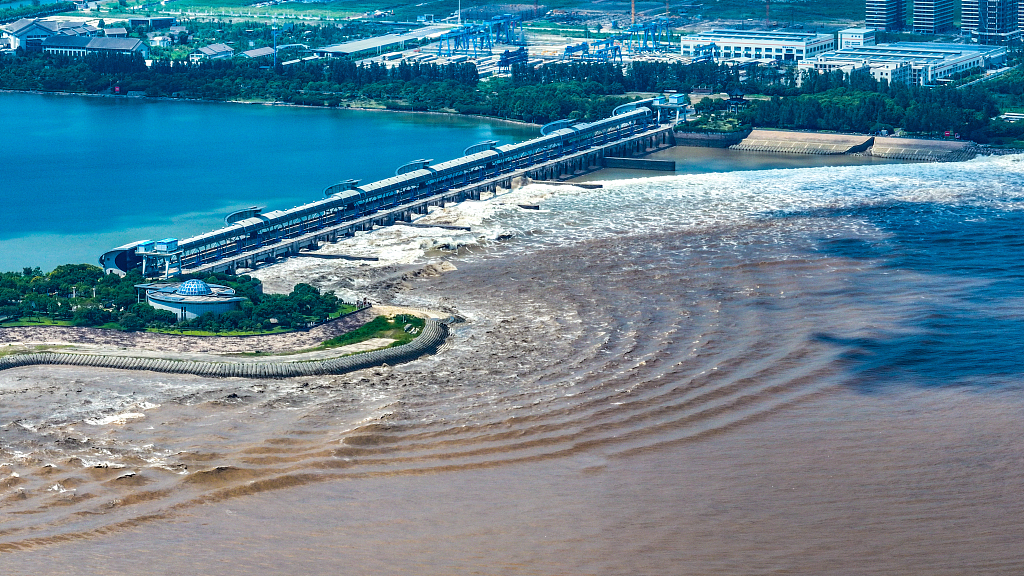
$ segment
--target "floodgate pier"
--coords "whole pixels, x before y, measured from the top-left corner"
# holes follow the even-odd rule
[[[122,274],[139,268],[146,276],[231,272],[292,255],[379,226],[412,221],[415,216],[428,213],[429,207],[480,199],[482,195],[511,189],[515,180],[559,181],[603,167],[610,161],[632,159],[675,145],[671,124],[659,124],[656,99],[621,105],[611,117],[589,123],[559,121],[541,127],[541,136],[524,142],[498,146],[496,141],[487,141],[468,147],[462,157],[431,166],[430,160],[416,160],[398,168],[394,177],[362,185],[351,179],[325,188],[324,199],[287,210],[264,212],[256,207],[235,212],[226,218],[225,227],[190,238],[136,241],[105,252],[98,260],[106,272]]]

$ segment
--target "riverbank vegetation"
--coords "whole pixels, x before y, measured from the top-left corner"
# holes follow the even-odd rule
[[[18,20],[22,18],[29,18],[45,16],[74,10],[75,6],[73,2],[65,2],[61,1],[47,4],[35,3],[27,5],[15,7],[4,7],[0,4],[0,25]]]
[[[616,106],[645,94],[669,91],[688,93],[699,87],[708,91],[764,95],[733,116],[741,126],[839,131],[868,133],[899,128],[916,135],[943,135],[947,131],[982,143],[1011,144],[1022,138],[1023,127],[993,119],[1003,110],[1024,109],[1021,72],[1017,70],[988,82],[960,88],[953,86],[923,87],[877,81],[867,73],[807,73],[799,78],[795,68],[738,68],[706,63],[635,62],[628,65],[609,63],[552,63],[538,69],[514,67],[508,77],[480,79],[473,63],[441,65],[403,62],[394,67],[341,60],[317,60],[287,66],[268,67],[251,60],[222,60],[192,64],[178,60],[155,60],[150,67],[140,58],[90,56],[80,60],[41,53],[0,58],[0,89],[109,94],[113,92],[213,100],[271,101],[329,107],[362,106],[414,111],[434,111],[480,115],[537,123],[567,118],[589,121],[607,116]],[[327,39],[332,34],[310,27],[298,35]],[[705,104],[705,123],[714,112],[718,122],[722,119],[718,104]],[[264,39],[267,32],[254,30],[251,34]]]
[[[398,346],[412,341],[422,330],[425,325],[425,320],[416,316],[404,314],[400,314],[392,317],[378,316],[362,326],[352,331],[327,340],[317,349],[326,349],[339,347],[364,341],[375,338],[385,338],[394,340],[389,347]]]
[[[236,310],[219,315],[206,314],[198,318],[180,322],[172,312],[156,309],[141,300],[135,285],[147,282],[137,271],[122,277],[112,274],[104,274],[102,269],[88,264],[61,265],[47,274],[36,268],[26,268],[21,272],[0,273],[0,327],[53,325],[97,327],[125,331],[144,330],[171,333],[238,335],[283,332],[301,329],[356,310],[355,306],[345,304],[332,292],[321,293],[316,287],[300,283],[288,294],[263,294],[261,283],[252,277],[219,273],[201,277],[184,275],[171,281],[181,281],[196,278],[234,288],[236,295],[249,299]]]

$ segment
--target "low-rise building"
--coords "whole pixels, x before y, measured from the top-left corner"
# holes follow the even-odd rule
[[[683,56],[696,57],[710,50],[716,59],[728,59],[745,58],[759,60],[770,60],[798,62],[830,50],[835,49],[835,37],[829,34],[790,32],[732,30],[723,29],[704,32],[690,36],[684,36],[681,40],[681,52]]]
[[[181,283],[152,283],[135,285],[140,295],[144,294],[147,304],[158,310],[166,310],[175,314],[179,321],[197,318],[207,313],[220,314],[237,309],[246,298],[235,296],[235,289],[194,279]]]
[[[97,35],[99,28],[81,23],[41,19],[43,18],[24,18],[0,27],[0,36],[7,40],[8,47],[13,50],[22,49],[28,51],[41,51],[44,40],[53,36],[78,36],[91,37]]]
[[[801,62],[798,66],[801,71],[810,70],[822,72],[840,69],[847,71],[866,68],[878,79],[885,79],[891,82],[900,81],[909,73],[909,83],[921,85],[933,85],[956,74],[970,70],[988,68],[1004,64],[1006,57],[1006,48],[986,46],[951,44],[914,43],[910,42],[848,48],[827,52],[814,58]]]
[[[839,41],[837,49],[841,49],[864,46],[872,46],[876,44],[876,30],[869,28],[851,28],[838,31]]]
[[[268,57],[273,56],[275,52],[274,48],[270,47],[264,47],[242,52],[241,55],[242,57],[252,59],[264,58]]]
[[[891,84],[911,84],[913,81],[913,66],[908,62],[896,61],[898,62],[876,62],[868,64],[868,70],[877,81],[885,81]]]
[[[222,43],[217,43],[202,47],[189,55],[192,62],[197,62],[205,59],[212,60],[230,58],[234,55],[234,49],[227,45]]]
[[[103,30],[105,37],[124,38],[128,37],[128,30],[123,27],[115,27],[109,28]]]
[[[438,37],[445,33],[449,28],[441,26],[430,26],[412,30],[403,34],[390,34],[314,49],[313,54],[320,57],[329,58],[359,58],[379,55],[395,49],[404,49],[407,42],[418,41],[428,38]]]
[[[172,17],[152,17],[150,18],[130,18],[128,21],[129,26],[133,28],[144,26],[153,30],[167,28],[176,24],[176,18]]]
[[[137,38],[122,38],[58,36],[53,36],[43,41],[43,49],[46,53],[67,56],[80,57],[92,54],[117,54],[128,55],[137,54],[145,59],[149,57],[149,46]]]

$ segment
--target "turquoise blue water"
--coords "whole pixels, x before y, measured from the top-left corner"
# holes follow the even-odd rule
[[[536,136],[535,128],[475,118],[235,104],[0,93],[0,112],[7,141],[0,162],[0,193],[3,203],[0,231],[0,271],[35,265],[47,269],[66,262],[95,262],[101,252],[134,240],[169,237],[182,238],[216,228],[231,210],[255,205],[273,209],[286,208],[320,199],[326,186],[351,178],[367,182],[390,176],[398,166],[420,157],[442,160],[460,156],[465,148],[482,140],[519,141]]]

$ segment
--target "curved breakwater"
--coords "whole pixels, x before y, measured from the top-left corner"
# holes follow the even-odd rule
[[[208,377],[271,378],[287,378],[343,374],[352,371],[387,364],[394,364],[411,361],[423,355],[434,353],[447,337],[447,324],[432,318],[428,318],[422,331],[414,340],[403,345],[346,356],[320,360],[264,362],[216,362],[124,356],[95,355],[79,353],[45,352],[0,356],[0,370],[37,365],[57,365],[80,366],[126,370],[141,370],[174,374],[189,374]]]

